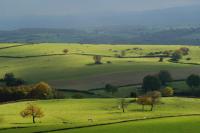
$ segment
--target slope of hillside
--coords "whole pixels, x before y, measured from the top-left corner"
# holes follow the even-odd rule
[[[136,58],[139,56],[144,56],[151,52],[155,52],[169,50],[174,50],[178,49],[183,46],[177,45],[170,46],[166,45],[99,45],[77,44],[59,44],[57,43],[53,44],[41,44],[23,45],[23,46],[0,50],[0,60],[1,64],[0,68],[0,75],[2,78],[4,74],[9,72],[13,72],[16,76],[26,80],[28,83],[33,83],[41,81],[45,81],[49,83],[56,88],[61,89],[75,89],[86,90],[95,88],[104,87],[106,83],[111,83],[117,85],[140,83],[142,82],[142,78],[148,74],[152,74],[157,73],[161,70],[169,70],[172,74],[175,79],[184,79],[189,75],[193,73],[200,73],[200,69],[198,65],[191,65],[200,63],[200,58],[199,54],[200,48],[197,46],[188,46],[191,51],[189,55],[180,60],[183,64],[174,63],[168,62],[168,58],[164,59],[164,62],[158,62],[159,57],[151,58]],[[104,56],[102,60],[103,64],[99,65],[94,65],[93,55],[97,54]],[[126,55],[126,58],[120,58],[116,57],[116,54],[120,54],[121,50],[129,50]],[[62,51],[64,49],[68,49],[69,53],[65,55]],[[186,60],[187,58],[191,58],[191,60]],[[141,50],[134,50],[139,49]]]
[[[0,114],[1,122],[0,133],[22,133],[45,132],[43,133],[49,132],[53,130],[59,130],[66,129],[72,127],[85,126],[106,123],[112,123],[129,120],[133,120],[151,118],[171,116],[188,115],[188,116],[196,114],[198,119],[198,116],[200,108],[200,100],[191,98],[175,98],[162,98],[162,104],[155,105],[155,110],[151,112],[148,106],[145,107],[146,111],[141,111],[141,105],[134,103],[130,104],[126,110],[126,114],[121,112],[123,111],[118,108],[118,99],[76,99],[54,100],[41,100],[29,102],[20,102],[0,105]],[[45,116],[40,119],[36,119],[37,124],[32,124],[32,118],[24,118],[20,117],[19,112],[26,107],[27,103],[32,103],[36,104],[41,107],[44,112]],[[144,124],[152,121],[148,120],[143,120]],[[92,118],[93,122],[89,121],[90,118]],[[182,118],[178,118],[181,122]],[[83,130],[83,131],[87,131],[87,128]],[[173,118],[171,122],[175,121]],[[109,126],[107,130],[110,130]],[[189,122],[191,121],[186,118]],[[115,126],[114,124],[110,127]],[[126,100],[131,100],[130,98]]]

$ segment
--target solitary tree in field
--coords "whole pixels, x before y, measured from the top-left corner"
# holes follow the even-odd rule
[[[159,62],[163,62],[164,61],[164,57],[160,57],[159,60]]]
[[[70,51],[68,49],[64,49],[63,52],[65,54],[66,54]]]
[[[145,104],[146,105],[150,105],[152,100],[151,97],[145,95],[143,96],[138,97],[137,102],[139,105],[142,105],[142,111],[144,111]]]
[[[24,118],[26,118],[31,117],[33,122],[34,123],[35,123],[35,119],[38,118],[42,118],[44,115],[43,111],[41,110],[42,109],[33,104],[29,104],[24,110],[20,112],[20,115]]]
[[[190,50],[190,49],[186,47],[182,47],[179,49],[183,55],[188,55]]]
[[[161,83],[158,77],[156,76],[149,75],[145,77],[144,76],[142,87],[145,92],[152,91],[160,89],[161,85]]]
[[[172,79],[172,77],[170,73],[166,70],[161,70],[158,75],[158,76],[160,80],[162,85],[166,85],[166,83],[171,81]]]
[[[151,105],[151,111],[153,111],[154,105],[159,102],[159,101],[161,97],[161,93],[158,91],[151,91],[153,92],[149,92],[148,91],[147,96],[151,98],[151,100],[149,104]]]
[[[95,64],[103,64],[101,63],[102,57],[101,55],[95,55],[94,54],[93,59],[95,62]]]
[[[126,52],[127,51],[123,50],[121,52],[121,57],[122,57],[126,56]]]
[[[126,109],[128,105],[128,101],[127,103],[126,99],[122,98],[124,99],[120,99],[119,104],[120,109],[122,109],[123,113],[125,113],[125,109]]]
[[[187,85],[193,90],[194,93],[194,89],[200,86],[200,76],[198,75],[193,74],[189,76],[186,80]]]

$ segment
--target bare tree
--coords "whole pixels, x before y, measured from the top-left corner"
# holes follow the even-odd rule
[[[125,109],[127,108],[129,103],[127,102],[125,98],[123,98],[119,100],[119,108],[122,109],[123,113],[125,113]]]

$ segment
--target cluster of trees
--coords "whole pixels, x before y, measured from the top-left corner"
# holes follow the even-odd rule
[[[164,56],[172,58],[169,60],[175,62],[176,62],[180,60],[181,58],[182,60],[182,57],[189,54],[190,49],[186,47],[182,47],[178,49],[174,51],[175,50],[170,50],[155,52],[151,52],[146,55],[151,56],[160,56],[159,62],[163,62],[164,58]]]
[[[156,75],[148,75],[144,77],[142,87],[143,92],[148,93],[146,92],[153,91],[159,91],[161,92],[163,96],[169,96],[173,94],[174,92],[172,88],[171,87],[167,87],[167,83],[171,81],[172,81],[172,77],[170,73],[168,71],[162,70]],[[187,85],[191,88],[188,92],[184,92],[184,96],[200,96],[200,76],[195,74],[192,74],[187,77],[186,81],[185,81]]]
[[[26,82],[22,79],[14,77],[16,76],[12,73],[6,73],[2,79],[0,81],[5,83],[6,85],[7,86],[11,87],[14,86],[18,86],[26,84],[24,83]]]
[[[179,61],[182,57],[183,56],[188,55],[190,50],[189,48],[185,47],[181,47],[181,48],[173,52],[171,56],[171,61],[175,62]]]
[[[162,86],[166,86],[167,83],[171,81],[172,81],[172,77],[170,73],[168,71],[164,70],[160,71],[158,74],[154,75],[148,75],[144,77],[143,81],[142,88],[144,92],[153,91],[161,89]]]
[[[33,85],[26,85],[18,86],[6,87],[0,87],[0,102],[12,101],[24,99],[47,99],[54,98],[56,94],[55,90],[50,86],[46,83],[44,82],[40,82],[40,83]]]

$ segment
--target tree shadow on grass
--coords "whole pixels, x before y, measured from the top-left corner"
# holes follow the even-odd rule
[[[23,124],[29,125],[33,125],[33,123],[31,122],[24,123],[26,122],[22,123],[12,123],[10,124],[21,125],[25,125]],[[40,123],[42,122],[38,122],[36,123]]]
[[[104,64],[102,63],[100,64],[90,63],[85,65],[90,66],[96,66]]]
[[[146,110],[138,109],[133,109],[128,111],[133,112],[151,112],[150,109],[144,109]]]

